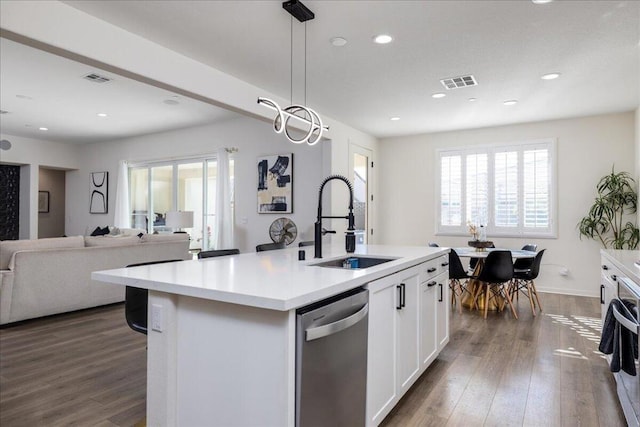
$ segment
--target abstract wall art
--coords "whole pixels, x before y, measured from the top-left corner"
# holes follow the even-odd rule
[[[293,191],[293,153],[276,155],[261,157],[257,158],[257,169],[258,181],[257,185],[258,201],[258,213],[293,213],[293,207],[292,199]]]
[[[108,172],[92,172],[90,178],[90,213],[95,214],[106,214],[108,211]]]

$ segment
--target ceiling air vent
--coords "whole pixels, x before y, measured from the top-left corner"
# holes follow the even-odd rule
[[[440,80],[444,87],[448,90],[467,87],[472,86],[476,86],[477,83],[473,75],[467,75],[463,76],[455,77],[451,78],[447,78]]]
[[[84,76],[82,77],[85,79],[92,82],[97,83],[106,83],[112,81],[112,79],[95,73],[91,73]]]
[[[8,114],[8,111],[2,110],[0,110],[0,114]]]

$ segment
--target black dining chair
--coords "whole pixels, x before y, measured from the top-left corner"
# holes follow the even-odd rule
[[[456,251],[452,249],[449,253],[449,286],[452,293],[452,303],[453,305],[457,304],[460,314],[462,311],[462,297],[465,292],[469,292],[467,289],[467,282],[471,277],[464,268],[460,259]]]
[[[484,311],[484,318],[486,319],[490,300],[502,297],[507,301],[515,318],[518,318],[517,314],[511,300],[509,285],[514,276],[513,264],[511,251],[505,250],[496,250],[489,253],[486,258],[482,270],[477,278],[481,285],[474,296],[474,306],[477,306],[477,300],[483,291],[485,292]],[[499,306],[501,311],[504,307],[504,301]]]
[[[240,253],[239,249],[221,249],[217,250],[213,250],[203,251],[199,252],[197,256],[198,258],[199,259],[215,257],[218,257],[230,255],[236,255],[240,254]]]
[[[314,246],[315,242],[316,241],[300,241],[298,245],[299,247]]]
[[[439,247],[439,245],[437,243],[433,242],[429,242],[428,245],[430,247]]]
[[[514,271],[523,270],[528,270],[531,268],[534,258],[520,258],[515,260],[514,265]],[[522,247],[522,251],[523,250],[534,252],[538,251],[537,250],[537,244],[527,244]]]
[[[147,334],[148,289],[126,286],[125,293],[125,316],[127,324],[133,331],[145,334]],[[131,264],[126,266],[127,268],[132,267],[165,263],[183,261],[179,259],[172,259]]]
[[[536,303],[541,313],[542,309],[534,281],[539,275],[541,260],[545,250],[544,248],[543,250],[539,251],[533,259],[530,269],[526,270],[519,270],[515,271],[510,290],[511,296],[516,295],[520,292],[524,293],[529,299],[529,300],[533,315],[536,316]]]
[[[286,245],[284,241],[283,242],[273,243],[260,244],[256,246],[256,252],[268,251],[273,250],[283,249],[287,246]]]

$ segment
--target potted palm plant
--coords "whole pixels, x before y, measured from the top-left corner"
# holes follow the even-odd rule
[[[634,180],[628,172],[615,172],[613,166],[611,173],[601,178],[597,185],[597,195],[594,202],[589,211],[588,215],[582,218],[578,225],[580,236],[600,241],[605,248],[622,249],[636,249],[640,240],[640,233],[635,220],[635,215],[637,208],[637,193]]]

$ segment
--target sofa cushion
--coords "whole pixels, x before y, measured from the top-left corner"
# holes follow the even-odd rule
[[[8,269],[11,258],[14,253],[18,251],[27,250],[66,248],[81,248],[85,246],[83,236],[71,236],[73,237],[48,238],[29,240],[14,240],[0,241],[0,270]]]
[[[88,247],[121,246],[125,246],[139,244],[142,240],[136,236],[127,236],[123,235],[115,236],[106,236],[85,236],[84,239],[85,246]]]
[[[144,242],[154,242],[152,243],[161,242],[176,241],[189,240],[189,235],[186,233],[167,234],[165,233],[163,234],[146,234],[142,236],[141,240]]]

